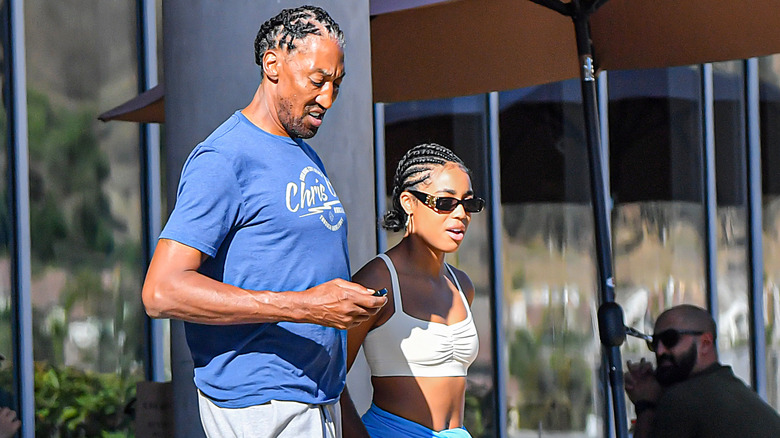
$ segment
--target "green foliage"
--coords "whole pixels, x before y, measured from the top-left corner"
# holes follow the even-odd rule
[[[138,240],[121,238],[123,224],[112,215],[107,186],[111,171],[111,164],[106,153],[99,146],[96,127],[95,110],[86,105],[78,105],[75,110],[68,108],[69,104],[30,88],[27,95],[30,166],[30,219],[32,232],[31,247],[34,274],[55,275],[66,274],[66,281],[61,290],[48,290],[43,293],[60,298],[56,305],[33,309],[35,324],[33,341],[36,359],[62,365],[71,323],[87,323],[98,332],[98,355],[93,348],[80,348],[70,362],[79,368],[121,372],[136,366],[135,358],[142,356],[142,311],[138,295],[141,278],[142,245]],[[6,204],[0,206],[0,234],[10,223]]]
[[[526,283],[526,275],[525,271],[522,266],[518,266],[512,274],[511,279],[511,284],[512,288],[516,290],[522,288]]]
[[[94,131],[94,111],[88,108],[72,111],[53,105],[46,95],[31,89],[28,93],[28,123],[30,163],[30,218],[33,231],[32,254],[35,259],[44,263],[54,260],[68,260],[72,263],[100,261],[114,246],[112,231],[116,222],[111,214],[109,203],[103,187],[110,174],[110,164],[104,152],[100,150]]]
[[[8,300],[5,305],[0,304],[0,352],[7,356],[11,355],[13,350],[11,322],[12,322],[12,310],[10,300]],[[0,361],[0,367],[4,362]],[[10,362],[13,358],[8,358]]]
[[[7,364],[2,368],[0,368],[0,406],[10,407],[15,409],[17,408],[14,395],[15,389],[13,377],[13,369]]]
[[[481,410],[483,403],[478,397],[472,394],[466,394],[465,402],[464,423],[467,429],[473,437],[480,437],[484,435],[485,431],[484,418]]]
[[[573,430],[584,430],[588,413],[591,411],[593,403],[591,395],[592,372],[590,366],[582,357],[581,350],[575,346],[585,345],[588,341],[585,336],[559,330],[557,339],[550,334],[551,330],[534,333],[522,329],[516,331],[513,341],[509,344],[509,373],[520,381],[521,391],[521,400],[518,405],[510,408],[517,411],[521,429],[536,429],[541,425],[544,430],[568,431]],[[552,327],[548,320],[542,327]],[[567,343],[576,348],[566,348]]]
[[[133,437],[130,416],[125,413],[125,407],[134,398],[136,379],[122,377],[112,373],[93,373],[80,371],[69,367],[54,367],[38,362],[35,366],[36,437],[42,438],[53,437],[71,438],[80,437]]]
[[[486,438],[495,436],[495,425],[493,424],[495,404],[493,398],[495,394],[490,387],[483,385],[475,385],[470,381],[466,392],[464,416],[464,425],[471,435],[475,438]]]
[[[67,103],[30,88],[27,93],[30,166],[30,223],[32,231],[31,251],[34,269],[66,274],[66,282],[56,289],[42,291],[60,300],[56,305],[33,308],[33,338],[36,360],[47,359],[35,365],[36,437],[133,437],[130,417],[124,408],[135,396],[135,382],[140,379],[139,372],[143,329],[138,291],[141,246],[139,242],[116,243],[114,235],[122,226],[112,215],[107,190],[111,167],[107,156],[99,145],[96,133],[95,109],[82,105],[74,110]],[[73,321],[98,330],[97,346],[82,347],[67,341]],[[11,223],[7,190],[3,185],[0,190],[0,251],[7,251]],[[5,120],[0,116],[0,134],[4,135]],[[64,367],[67,346],[71,367]],[[4,384],[8,376],[0,372],[0,383]],[[98,373],[81,369],[105,371]]]

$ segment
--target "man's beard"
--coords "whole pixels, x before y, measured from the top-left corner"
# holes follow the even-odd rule
[[[296,119],[292,114],[292,103],[287,99],[283,99],[280,103],[278,116],[281,124],[289,136],[293,138],[309,139],[315,135],[317,131],[317,127],[308,127],[304,124],[303,119],[305,116]]]
[[[695,365],[698,354],[697,343],[692,343],[691,347],[678,358],[668,353],[664,354],[657,359],[658,366],[655,373],[657,381],[663,386],[668,386],[681,381],[686,380],[689,376]],[[661,364],[668,361],[670,363],[663,366]]]

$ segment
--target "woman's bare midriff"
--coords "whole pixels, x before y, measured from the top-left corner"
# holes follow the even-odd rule
[[[463,415],[465,399],[465,389],[466,381],[465,377],[415,377],[400,376],[396,377],[372,377],[373,392],[373,402],[380,408],[391,413],[422,425],[435,431],[439,431],[463,426]]]

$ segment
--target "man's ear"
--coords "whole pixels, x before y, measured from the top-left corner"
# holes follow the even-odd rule
[[[714,336],[710,333],[705,333],[701,335],[701,354],[708,353],[717,349],[714,341]]]
[[[274,50],[267,50],[263,55],[262,61],[262,65],[264,76],[275,83],[278,79],[279,73],[278,69],[280,64],[283,61],[279,58],[279,54]]]

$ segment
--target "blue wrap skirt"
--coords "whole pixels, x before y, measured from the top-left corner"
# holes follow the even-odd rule
[[[448,429],[437,432],[417,423],[398,416],[383,410],[372,404],[369,410],[362,416],[362,420],[371,438],[395,438],[399,437],[412,438],[471,438],[471,436],[465,428],[460,428]]]

